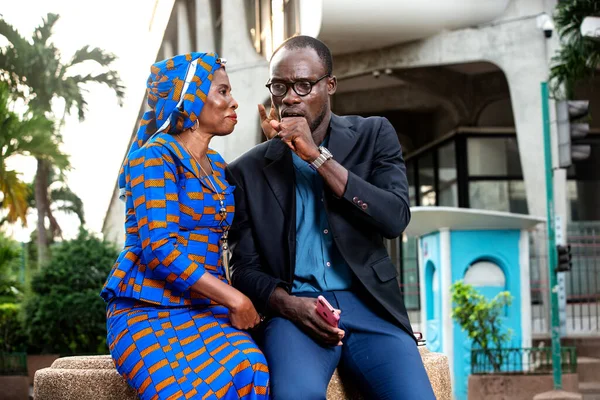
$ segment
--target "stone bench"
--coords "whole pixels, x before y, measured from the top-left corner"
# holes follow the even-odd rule
[[[42,369],[36,372],[34,382],[34,400],[79,400],[83,399],[106,400],[133,400],[137,398],[134,390],[129,387],[124,380],[117,372],[110,356],[81,356],[77,357],[66,357],[57,359],[50,368]],[[447,357],[441,354],[430,352],[422,345],[419,349],[427,372],[438,400],[452,400],[449,368]],[[361,398],[353,387],[347,385],[347,381],[342,382],[336,370],[327,390],[327,399],[332,400],[357,400]]]

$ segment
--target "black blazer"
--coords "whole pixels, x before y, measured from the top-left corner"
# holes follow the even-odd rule
[[[349,170],[345,195],[338,199],[328,188],[324,190],[323,197],[331,231],[337,247],[354,274],[371,295],[383,306],[406,331],[412,332],[397,280],[397,271],[386,250],[382,238],[397,238],[408,225],[410,218],[407,177],[397,133],[387,119],[379,117],[364,118],[356,116],[331,116],[329,147],[335,160]],[[229,237],[232,253],[231,264],[231,279],[234,286],[250,297],[259,312],[268,314],[268,299],[277,285],[290,290],[294,275],[296,231],[295,226],[295,177],[291,151],[282,141],[274,139],[254,147],[229,165],[226,172],[229,183],[236,186],[235,194],[236,210]]]

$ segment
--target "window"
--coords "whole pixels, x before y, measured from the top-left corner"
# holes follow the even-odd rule
[[[418,205],[416,197],[415,180],[415,172],[414,163],[412,162],[407,162],[406,164],[407,174],[407,178],[409,186],[409,200],[410,206],[414,206]]]
[[[432,152],[418,158],[418,180],[419,204],[422,206],[436,206],[435,174],[434,161],[434,154]]]
[[[517,181],[495,180],[487,181],[483,180],[469,181],[469,204],[471,208],[498,211],[526,214],[528,213],[525,190],[525,186],[522,180]]]
[[[401,243],[401,267],[400,284],[405,305],[408,310],[418,310],[420,307],[420,300],[419,291],[420,293],[419,281],[417,251],[417,239],[414,237],[403,236]]]
[[[569,217],[571,221],[600,221],[600,140],[591,139],[588,143],[591,147],[591,155],[587,160],[575,162],[568,172],[567,194],[568,198]]]
[[[451,142],[437,149],[439,188],[438,205],[441,206],[458,207],[458,188],[456,162],[456,151],[454,142]]]
[[[521,177],[522,173],[518,147],[516,138],[512,137],[511,138],[469,137],[467,143],[468,165],[469,177],[494,176],[508,176]]]

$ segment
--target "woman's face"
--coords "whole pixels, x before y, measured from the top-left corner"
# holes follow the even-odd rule
[[[215,71],[207,98],[198,120],[200,130],[219,136],[224,136],[231,133],[237,123],[237,115],[235,111],[238,107],[238,102],[231,96],[231,88],[227,73],[223,67]]]

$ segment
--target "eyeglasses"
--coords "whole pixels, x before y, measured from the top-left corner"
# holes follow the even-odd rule
[[[313,86],[323,79],[330,76],[329,74],[326,74],[314,81],[303,80],[294,82],[270,82],[265,85],[269,90],[272,95],[276,97],[281,97],[285,96],[291,86],[297,95],[302,97],[307,95],[311,93]]]

